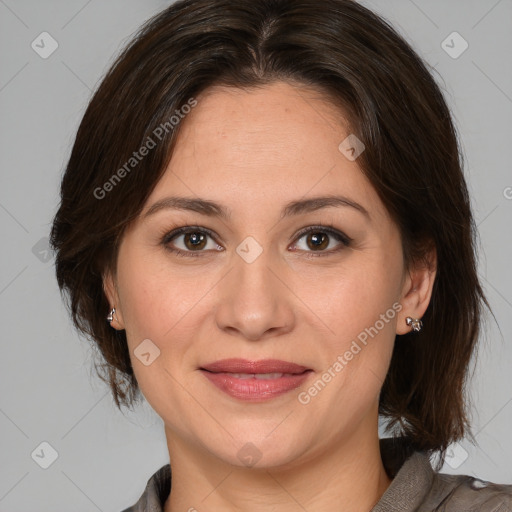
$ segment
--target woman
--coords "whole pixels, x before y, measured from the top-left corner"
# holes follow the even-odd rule
[[[132,511],[235,510],[315,511],[512,510],[512,486],[438,474],[447,447],[469,433],[464,389],[469,363],[477,342],[484,297],[476,271],[473,221],[455,129],[442,94],[423,62],[386,22],[351,0],[186,0],[175,3],[148,22],[112,66],[91,101],[80,126],[62,183],[61,204],[52,229],[59,286],[67,293],[75,325],[94,339],[106,361],[104,374],[118,406],[131,405],[143,395],[163,420],[171,463],[155,473]],[[387,419],[390,438],[379,441],[378,416]],[[439,455],[435,472],[428,458]]]

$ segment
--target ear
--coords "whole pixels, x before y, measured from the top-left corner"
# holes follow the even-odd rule
[[[115,308],[115,312],[113,316],[113,319],[110,325],[117,330],[122,330],[125,328],[123,319],[122,312],[116,280],[112,272],[110,270],[103,273],[103,289],[110,306],[109,312],[113,308]],[[108,312],[106,312],[105,317],[107,316]]]
[[[400,301],[402,308],[398,315],[396,333],[400,335],[405,334],[411,331],[412,327],[408,326],[406,322],[406,317],[421,319],[427,309],[430,302],[437,268],[437,253],[433,244],[422,260],[413,264],[411,269],[407,270],[402,289],[402,293]]]

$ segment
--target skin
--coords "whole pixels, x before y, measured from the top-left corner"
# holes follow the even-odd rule
[[[272,511],[338,511],[342,502],[344,512],[371,510],[390,484],[380,456],[378,436],[378,398],[390,361],[395,335],[409,332],[405,317],[421,318],[428,306],[436,271],[419,265],[405,268],[399,231],[356,161],[348,160],[337,147],[349,135],[342,113],[316,91],[281,82],[257,89],[211,88],[197,98],[198,104],[182,123],[180,135],[168,168],[147,201],[144,211],[125,233],[120,246],[116,272],[104,275],[104,289],[116,313],[112,327],[126,330],[131,359],[139,386],[151,406],[163,419],[173,475],[172,491],[165,504],[165,512],[194,510],[259,511],[272,505]],[[252,403],[232,398],[213,386],[198,369],[202,365],[233,356],[254,360],[273,358],[294,362],[313,369],[308,381],[296,390],[264,402]],[[346,351],[361,332],[373,325],[395,303],[403,307],[307,405],[298,402],[298,393],[307,389]],[[161,238],[172,229],[190,224],[213,230],[214,239],[207,236],[198,257],[180,257],[166,249]],[[163,209],[144,217],[155,202],[171,195],[207,199],[223,204],[232,213],[229,220],[183,210]],[[280,219],[281,209],[290,201],[329,195],[342,195],[366,208],[369,218],[353,207],[331,207]],[[321,250],[310,241],[313,234],[296,237],[300,229],[329,224],[353,240],[347,247],[331,235]],[[160,349],[160,355],[147,367],[132,352],[147,338]],[[250,264],[235,251],[249,235],[256,240],[263,252]],[[257,447],[260,458],[255,466],[248,467],[236,456],[247,442]],[[185,234],[168,242],[168,246],[198,254]]]

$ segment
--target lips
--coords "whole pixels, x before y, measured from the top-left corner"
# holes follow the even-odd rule
[[[278,360],[270,360],[250,361],[242,359],[224,359],[204,366],[200,368],[205,377],[220,390],[234,398],[246,401],[258,402],[265,401],[284,394],[297,388],[308,378],[312,371],[306,367],[294,363]]]
[[[280,360],[269,359],[257,361],[251,361],[243,359],[234,358],[216,361],[201,368],[205,370],[216,373],[251,374],[267,374],[271,373],[298,374],[302,373],[309,368],[293,363]]]

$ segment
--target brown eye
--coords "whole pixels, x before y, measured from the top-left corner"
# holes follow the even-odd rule
[[[329,237],[327,234],[319,232],[320,233],[309,233],[306,238],[308,247],[314,250],[325,249],[329,244]]]
[[[208,253],[212,250],[223,250],[220,246],[214,242],[214,238],[213,233],[206,229],[193,226],[186,226],[174,230],[166,234],[163,238],[161,243],[169,251],[181,256],[199,256],[203,253]]]
[[[314,226],[302,231],[298,236],[294,248],[309,254],[310,257],[314,255],[310,253],[319,253],[313,256],[318,256],[329,255],[337,252],[350,245],[352,239],[337,230],[332,229],[321,226]],[[299,242],[304,239],[305,243]]]
[[[184,243],[187,248],[191,250],[199,250],[204,248],[206,244],[206,236],[199,232],[193,232],[189,233],[183,234],[184,238]]]

